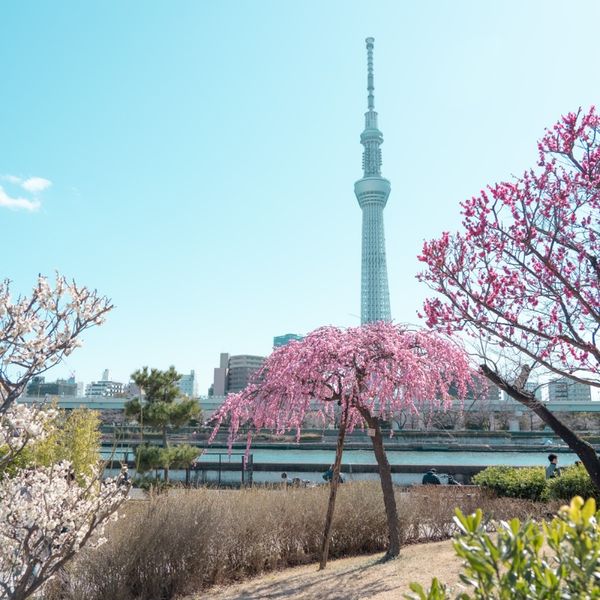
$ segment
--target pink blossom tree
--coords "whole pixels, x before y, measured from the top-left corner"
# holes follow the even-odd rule
[[[21,464],[15,460],[28,445],[36,444],[56,426],[53,411],[31,408],[15,403],[33,376],[43,373],[80,345],[80,335],[88,328],[101,323],[112,306],[109,300],[58,275],[53,286],[41,275],[31,296],[12,299],[8,280],[0,284],[0,597],[15,600],[23,600],[36,592],[93,536],[100,543],[102,527],[126,498],[128,489],[111,481],[101,481],[102,465],[92,464],[81,480],[75,478],[71,465],[66,461],[51,465]]]
[[[299,438],[306,413],[318,414],[324,423],[339,422],[338,447],[332,480],[330,500],[326,522],[330,526],[340,468],[345,433],[359,427],[368,427],[379,470],[389,533],[388,559],[397,556],[400,549],[398,518],[389,463],[386,456],[379,420],[389,420],[405,409],[416,411],[425,404],[443,409],[454,400],[448,391],[452,387],[461,399],[467,394],[472,375],[466,354],[450,340],[431,332],[410,330],[403,326],[381,322],[344,330],[330,326],[317,329],[301,341],[294,341],[276,350],[268,357],[253,383],[240,393],[229,395],[215,417],[216,424],[212,435],[213,439],[225,418],[229,423],[229,444],[233,443],[241,428],[247,428],[247,443],[249,448],[254,434],[264,429],[269,429],[280,435],[293,430]],[[322,566],[326,560],[329,532],[326,525]]]
[[[445,233],[438,239],[425,243],[420,260],[426,264],[426,270],[419,277],[440,295],[426,301],[425,310],[428,326],[448,332],[463,331],[479,341],[486,349],[481,367],[485,375],[513,398],[532,410],[566,442],[582,461],[595,484],[600,488],[600,462],[593,448],[569,428],[525,387],[530,370],[536,368],[599,388],[600,351],[597,338],[600,326],[600,119],[593,108],[586,112],[569,113],[545,133],[538,145],[539,157],[538,167],[511,181],[497,184],[461,204],[463,219],[461,232]],[[518,367],[508,375],[507,353]]]

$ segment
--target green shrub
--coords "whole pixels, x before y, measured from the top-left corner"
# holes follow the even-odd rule
[[[188,445],[179,445],[166,448],[146,444],[135,447],[137,470],[142,473],[155,469],[170,468],[176,468],[183,469],[188,468],[195,459],[201,454],[202,450]]]
[[[543,467],[531,467],[519,468],[504,466],[493,466],[485,469],[473,477],[472,481],[476,484],[492,490],[498,495],[508,497],[535,500],[542,500],[547,498],[548,492],[547,481],[545,477],[545,471]]]
[[[164,459],[171,468],[185,469],[189,467],[198,457],[203,452],[195,447],[188,445],[178,445],[169,448],[164,451],[166,455]]]
[[[567,500],[576,496],[599,498],[600,494],[598,489],[594,486],[588,473],[583,467],[574,465],[566,468],[561,468],[561,475],[547,481],[549,494],[549,497],[561,500]]]
[[[65,410],[58,410],[56,416],[48,421],[45,426],[46,434],[44,438],[25,447],[6,468],[6,473],[14,473],[16,469],[20,469],[38,466],[49,466],[64,460],[70,462],[74,474],[81,484],[86,476],[92,475],[92,471],[100,461],[101,434],[99,429],[100,419],[96,411],[79,408],[69,412]]]
[[[483,599],[514,600],[538,600],[586,599],[600,598],[600,581],[598,577],[598,565],[600,561],[600,512],[596,512],[595,499],[589,499],[585,504],[581,497],[574,497],[569,507],[565,506],[550,523],[541,525],[533,521],[522,523],[517,519],[502,524],[494,541],[482,525],[482,513],[480,509],[470,516],[464,516],[460,511],[456,511],[456,521],[462,532],[454,541],[454,547],[457,554],[465,562],[460,578],[467,591],[462,591],[455,596],[456,600]],[[414,600],[451,600],[451,590],[435,578],[427,592],[419,584],[413,583],[410,587],[414,593],[405,597]]]
[[[137,472],[144,473],[150,470],[164,467],[163,454],[163,449],[157,446],[149,445],[140,445],[135,448],[136,461],[135,463]]]

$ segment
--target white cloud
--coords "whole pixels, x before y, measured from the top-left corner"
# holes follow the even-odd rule
[[[14,210],[25,210],[31,212],[37,211],[40,207],[40,203],[38,199],[31,200],[24,198],[13,198],[8,195],[0,185],[0,207],[5,207]]]
[[[6,181],[15,186],[19,186],[34,197],[32,199],[20,197],[16,197],[10,196],[0,185],[0,209],[2,207],[14,210],[24,210],[30,212],[36,211],[40,208],[41,203],[37,196],[53,184],[50,180],[40,177],[30,177],[25,179],[18,176],[7,174],[1,174],[0,180]]]
[[[20,187],[33,194],[40,193],[52,185],[52,181],[41,177],[30,177],[26,179],[13,175],[8,174],[0,175],[0,179],[8,182],[14,185],[18,185]]]
[[[43,191],[52,185],[51,181],[47,179],[39,177],[31,177],[20,183],[21,187],[27,191],[34,194],[38,193]]]
[[[9,182],[13,184],[20,185],[22,181],[22,179],[16,176],[12,175],[2,175],[1,179],[2,179]]]

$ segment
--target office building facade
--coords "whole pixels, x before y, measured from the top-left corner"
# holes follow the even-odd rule
[[[192,398],[198,397],[197,382],[194,370],[191,370],[189,374],[182,375],[178,383],[178,386],[182,394]]]
[[[64,379],[58,379],[53,382],[46,382],[44,376],[36,376],[38,377],[33,377],[26,390],[26,395],[32,397],[58,396],[62,397],[64,396],[73,397],[77,396],[78,390],[78,385],[74,378],[72,377],[66,380]]]
[[[233,355],[231,356],[227,353],[221,353],[220,358],[220,366],[214,369],[214,375],[213,384],[209,392],[209,396],[225,396],[230,393],[236,393],[244,389],[250,382],[253,376],[262,366],[266,357],[253,355]]]
[[[561,377],[548,382],[548,400],[551,402],[586,402],[591,401],[591,390],[590,386],[577,382],[565,377]]]

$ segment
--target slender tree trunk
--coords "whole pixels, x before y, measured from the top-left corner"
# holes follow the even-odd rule
[[[168,449],[167,429],[164,425],[162,431],[163,443],[163,447],[165,454]],[[165,484],[169,482],[169,467],[166,461],[163,467],[164,477]]]
[[[512,398],[530,409],[541,418],[543,422],[553,430],[581,460],[596,488],[600,489],[600,459],[592,446],[580,437],[570,428],[566,425],[540,401],[536,399],[534,395],[506,381],[486,365],[481,365],[482,373],[493,383],[508,394]]]
[[[345,404],[341,414],[336,450],[336,454],[332,478],[330,484],[330,493],[322,543],[321,558],[319,569],[322,570],[326,567],[328,557],[331,535],[332,524],[336,499],[340,476],[340,470],[342,458],[344,441],[345,437],[348,418],[348,408]]]
[[[389,546],[385,556],[385,560],[396,558],[400,552],[400,537],[397,508],[391,474],[391,468],[384,449],[382,436],[378,419],[372,415],[367,409],[359,408],[359,411],[367,423],[368,427],[374,431],[375,435],[371,437],[374,453],[378,464],[381,484],[387,520],[389,536]]]

